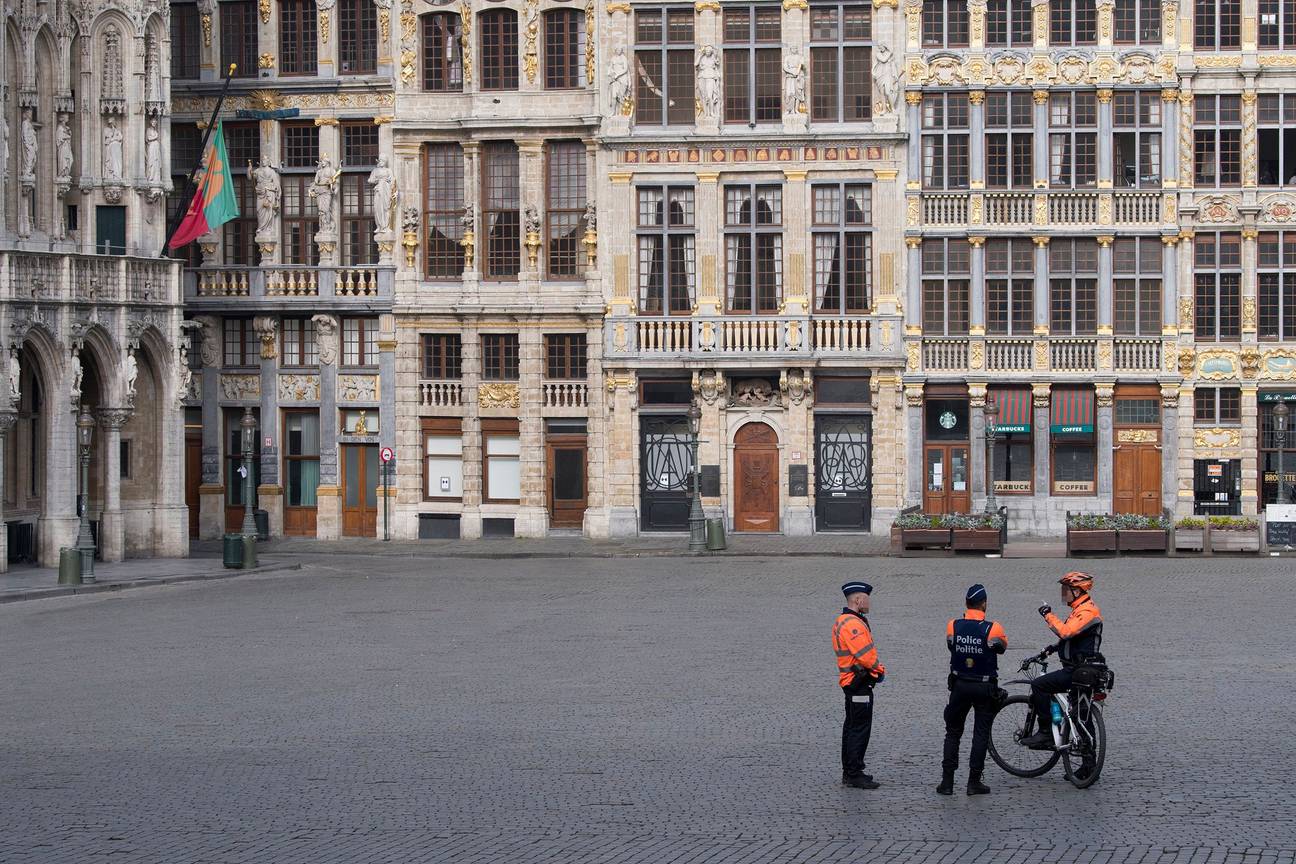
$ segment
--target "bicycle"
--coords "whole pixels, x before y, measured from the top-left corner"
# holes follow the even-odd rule
[[[1037,719],[1031,706],[1029,693],[1013,695],[1002,702],[992,721],[989,751],[994,762],[1007,772],[1017,777],[1030,778],[1042,776],[1062,760],[1066,779],[1077,788],[1087,788],[1098,780],[1105,760],[1106,746],[1105,726],[1100,706],[1114,682],[1114,676],[1099,657],[1097,662],[1076,667],[1071,693],[1052,696],[1061,710],[1061,723],[1050,724],[1055,746],[1049,750],[1035,750],[1022,746],[1020,742],[1035,732]],[[1023,661],[1019,669],[1026,677],[1012,680],[1009,684],[1030,684],[1034,678],[1048,671],[1047,655],[1055,649],[1050,648]]]

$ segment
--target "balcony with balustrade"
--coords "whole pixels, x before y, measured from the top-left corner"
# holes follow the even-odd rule
[[[782,315],[767,316],[725,315],[669,318],[657,316],[610,318],[605,321],[605,360],[609,363],[634,363],[640,365],[668,365],[691,362],[723,365],[725,361],[767,360],[772,362],[843,359],[854,361],[900,361],[903,328],[899,314],[849,315]]]
[[[983,372],[1033,374],[1041,373],[1086,375],[1096,373],[1155,374],[1162,369],[1163,346],[1161,338],[1109,336],[1054,337],[1036,334],[1033,338],[1011,337],[944,337],[910,336],[908,369],[910,373],[962,374]]]
[[[0,300],[37,301],[44,303],[73,302],[80,304],[122,304],[172,306],[181,304],[181,278],[179,262],[164,259],[121,256],[6,251],[0,253]]]
[[[273,265],[261,267],[206,267],[187,269],[184,274],[184,301],[193,308],[243,306],[249,299],[260,309],[305,310],[319,305],[321,301],[331,301],[343,307],[352,302],[360,308],[369,308],[375,303],[390,305],[393,297],[394,268],[390,266],[366,265],[338,267],[319,267],[307,265]]]
[[[1038,190],[997,192],[985,191],[911,193],[908,206],[907,227],[911,229],[983,229],[989,234],[999,229],[1015,233],[1050,230],[1110,230],[1120,228],[1148,229],[1175,226],[1173,194],[1167,197],[1158,191],[1109,191]]]

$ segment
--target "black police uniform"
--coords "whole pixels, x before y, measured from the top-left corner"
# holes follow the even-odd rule
[[[991,640],[993,622],[976,617],[953,620],[953,634],[947,639],[951,655],[951,670],[949,678],[950,698],[943,715],[946,727],[942,768],[945,777],[952,777],[958,765],[958,749],[969,709],[974,711],[973,740],[969,763],[970,777],[979,778],[983,771],[998,687],[998,657],[1006,648],[1006,643],[999,639]]]

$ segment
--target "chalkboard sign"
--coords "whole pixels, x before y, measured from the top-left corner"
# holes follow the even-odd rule
[[[1278,548],[1296,546],[1296,523],[1290,522],[1278,522],[1266,521],[1266,541],[1270,547]]]
[[[808,465],[789,465],[789,497],[808,497]]]
[[[700,494],[705,497],[720,497],[720,471],[718,465],[702,465],[700,468]]]

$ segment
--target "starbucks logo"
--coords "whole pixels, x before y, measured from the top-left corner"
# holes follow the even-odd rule
[[[957,419],[954,413],[947,411],[940,415],[938,422],[944,429],[949,430],[953,429],[957,423]]]

